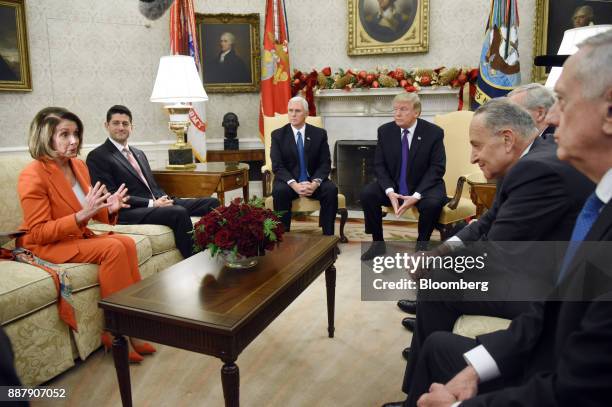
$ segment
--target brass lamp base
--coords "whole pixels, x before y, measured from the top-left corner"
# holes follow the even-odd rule
[[[177,146],[175,143],[168,151],[169,163],[166,167],[167,169],[176,170],[193,170],[196,168],[196,164],[193,161],[193,152],[191,147],[187,144],[183,144],[182,146]]]

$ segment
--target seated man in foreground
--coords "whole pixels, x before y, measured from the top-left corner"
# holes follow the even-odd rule
[[[273,131],[271,137],[271,148],[270,153],[274,178],[272,193],[275,211],[283,211],[281,219],[286,231],[290,231],[292,201],[300,197],[306,197],[319,200],[321,206],[319,216],[324,235],[334,235],[335,216],[338,208],[337,187],[328,177],[331,169],[331,161],[326,130],[305,123],[308,112],[308,103],[303,97],[295,96],[288,103],[288,112],[289,124]]]
[[[556,144],[538,137],[539,132],[527,111],[504,97],[490,101],[476,110],[470,126],[470,142],[472,146],[472,162],[478,164],[487,179],[499,179],[498,192],[493,206],[477,221],[473,222],[431,253],[444,256],[454,247],[470,242],[502,242],[500,250],[512,249],[512,254],[500,254],[506,264],[517,256],[525,259],[534,255],[534,245],[519,242],[550,241],[565,241],[570,238],[575,220],[587,197],[594,190],[594,184],[568,164],[560,161],[556,156]],[[441,301],[437,294],[418,294],[416,308],[416,326],[410,348],[410,359],[404,376],[403,391],[408,393],[410,385],[415,378],[415,363],[428,336],[435,331],[451,331],[457,318],[463,314],[494,316],[511,319],[528,310],[531,303],[519,299],[529,297],[528,290],[539,291],[541,285],[536,286],[536,280],[541,279],[548,288],[554,281],[553,270],[547,272],[547,261],[532,260],[529,268],[524,264],[504,265],[504,271],[511,274],[509,278],[512,284],[492,288],[482,300],[476,301],[460,297]],[[487,270],[486,279],[491,279],[496,272],[496,264]],[[518,242],[511,247],[503,242]],[[489,263],[493,262],[493,256],[489,253]],[[432,295],[436,298],[424,298]]]
[[[611,404],[612,360],[608,345],[612,342],[612,283],[610,262],[598,263],[598,257],[609,255],[608,241],[612,239],[612,124],[612,30],[585,40],[577,52],[569,58],[555,87],[558,99],[548,115],[549,122],[557,127],[555,138],[558,144],[557,157],[567,161],[597,184],[595,192],[590,195],[579,215],[573,230],[570,244],[556,278],[556,295],[544,301],[534,303],[531,310],[514,319],[508,329],[478,336],[475,340],[439,331],[429,336],[418,359],[414,378],[406,405],[433,406],[489,406],[493,405],[538,406],[603,406]],[[578,288],[582,295],[569,301],[558,301],[560,294],[575,292]],[[599,250],[593,251],[594,242],[606,242]]]
[[[127,144],[132,130],[132,114],[126,106],[116,105],[108,110],[105,124],[109,137],[106,142],[90,152],[86,161],[93,183],[99,182],[105,185],[110,192],[114,192],[122,183],[128,188],[130,196],[128,203],[131,208],[122,210],[119,214],[119,224],[155,224],[168,226],[173,230],[176,246],[185,259],[193,254],[193,244],[191,232],[193,228],[190,216],[202,216],[220,204],[216,198],[201,198],[193,199],[171,198],[159,187],[154,178],[146,156],[142,151]]]

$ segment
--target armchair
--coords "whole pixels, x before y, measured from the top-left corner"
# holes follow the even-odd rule
[[[264,135],[265,163],[261,169],[263,176],[263,194],[265,198],[265,204],[266,208],[273,209],[273,198],[271,195],[273,179],[272,164],[270,156],[271,138],[272,131],[281,127],[288,123],[288,119],[287,114],[273,117],[264,117]],[[293,201],[291,211],[294,212],[310,212],[320,210],[320,205],[319,201],[305,197],[301,197]],[[340,224],[340,241],[347,244],[348,240],[344,233],[344,229],[348,216],[348,212],[346,208],[346,200],[344,194],[338,194],[338,213],[341,217]],[[309,116],[305,119],[307,123],[317,127],[323,128],[322,118],[318,116]]]
[[[446,153],[446,171],[443,178],[448,192],[452,193],[449,197],[450,201],[445,205],[439,218],[437,228],[441,234],[441,240],[446,240],[453,224],[469,217],[476,215],[476,207],[470,199],[468,189],[464,190],[464,184],[470,174],[479,172],[478,166],[470,163],[469,127],[473,113],[468,111],[458,111],[435,116],[434,123],[443,128],[445,135],[444,141]],[[418,221],[419,215],[415,207],[404,213],[402,217],[411,220]],[[383,212],[393,213],[393,207],[383,207]]]

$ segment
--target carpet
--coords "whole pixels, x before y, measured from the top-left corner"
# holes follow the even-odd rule
[[[383,235],[385,240],[390,241],[416,241],[417,235],[417,223],[400,221],[388,221],[383,223]],[[363,221],[357,220],[349,219],[345,226],[345,234],[350,242],[366,242],[371,241],[371,235],[365,234],[365,226]],[[318,218],[314,217],[301,217],[292,220],[291,227],[292,232],[315,234],[320,234],[321,230],[318,224]],[[440,237],[438,232],[434,231],[431,238],[432,241],[439,241]],[[340,221],[337,221],[335,231],[337,236],[339,233]]]

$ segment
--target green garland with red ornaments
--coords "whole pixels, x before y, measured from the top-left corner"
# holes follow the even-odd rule
[[[309,74],[295,69],[292,78],[292,95],[304,94],[309,103],[311,116],[317,112],[314,106],[314,91],[320,89],[342,89],[349,92],[353,89],[403,88],[408,92],[418,92],[424,87],[447,86],[453,88],[461,88],[459,94],[461,109],[463,102],[463,88],[467,83],[472,97],[475,90],[475,85],[478,74],[478,68],[450,68],[442,67],[435,69],[404,69],[399,67],[393,70],[378,68],[373,71],[345,69],[340,69],[332,74],[332,67],[326,67],[318,71],[313,69]]]

